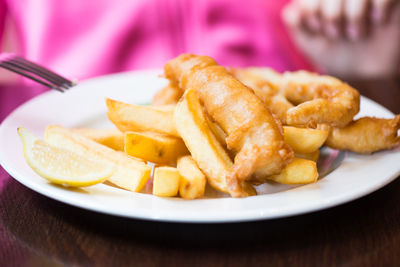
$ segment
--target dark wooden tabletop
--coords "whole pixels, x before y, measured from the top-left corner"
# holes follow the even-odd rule
[[[11,177],[0,167],[0,266],[7,266],[196,266],[400,266],[400,179],[365,197],[337,207],[305,215],[275,220],[245,223],[223,224],[179,224],[155,222],[120,218],[96,213],[69,206],[43,196],[25,187]],[[371,81],[354,84],[361,92],[396,113],[400,113],[400,86],[398,81]],[[12,87],[3,86],[0,90],[0,107],[6,99],[2,96]]]

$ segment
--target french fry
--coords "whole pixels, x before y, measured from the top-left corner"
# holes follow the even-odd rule
[[[138,192],[141,191],[149,178],[151,173],[151,167],[141,160],[129,156],[123,152],[113,150],[86,137],[73,132],[60,126],[47,126],[45,133],[45,140],[49,143],[57,147],[68,149],[83,155],[89,154],[100,158],[114,164],[116,167],[114,174],[110,177],[107,180],[116,185],[127,190]]]
[[[230,193],[227,184],[227,178],[232,168],[233,164],[229,156],[212,132],[207,123],[204,112],[194,90],[188,89],[185,93],[175,108],[174,117],[175,124],[179,133],[184,141],[192,156],[196,163],[206,176],[210,185],[216,189],[223,192]],[[244,192],[242,196],[253,195],[257,192],[250,186],[242,186],[248,190]]]
[[[78,129],[71,129],[72,132],[82,135],[96,142],[101,144],[118,151],[124,151],[124,136],[122,132],[117,129],[94,129],[84,128],[80,128]]]
[[[315,151],[310,153],[305,154],[295,153],[295,157],[300,158],[311,160],[315,162],[317,162],[318,161],[320,152],[319,149]]]
[[[221,144],[225,147],[227,146],[226,141],[226,134],[216,122],[212,122],[209,117],[205,113],[205,116],[208,126],[211,130],[214,135]]]
[[[152,162],[162,164],[176,164],[178,157],[189,153],[182,139],[177,137],[157,133],[141,132],[125,132],[125,152],[129,155],[146,160]]]
[[[316,182],[318,178],[318,174],[317,167],[315,162],[310,160],[298,158],[294,158],[292,162],[286,166],[280,174],[271,176],[268,179],[272,180],[279,183],[286,184],[306,184]]]
[[[305,154],[314,152],[322,146],[326,140],[329,132],[325,130],[300,128],[289,126],[284,126],[284,139],[287,144],[292,147],[295,153]]]
[[[206,183],[206,178],[205,176],[198,167],[196,163],[191,156],[183,156],[178,159],[177,164],[177,168],[181,176],[181,179],[179,189],[179,193],[182,198],[189,199],[193,199],[198,198],[203,196],[204,194]]]
[[[156,122],[152,127],[150,121],[143,124],[133,122],[132,125],[139,125],[137,131],[148,131],[167,134],[180,137],[176,133],[175,135],[176,131],[175,126],[171,118],[176,105],[173,104],[163,105],[144,106],[132,105],[124,103],[109,99],[107,99],[107,106],[109,106],[109,114],[114,112],[121,107],[115,108],[111,106],[116,106],[129,105],[131,110],[132,108],[131,114],[134,114],[136,108],[140,108],[147,110],[143,112],[145,112],[150,110],[151,114],[154,110],[164,112],[168,115],[162,118],[163,119],[170,124],[170,129],[169,127],[168,134],[163,128],[158,126]],[[211,121],[209,117],[206,114],[206,120],[215,136],[216,136],[219,142],[226,146],[226,140],[225,142],[226,135],[220,127],[216,123]],[[120,127],[125,129],[124,126],[120,126]],[[149,130],[143,130],[145,129],[151,129]],[[146,115],[153,116],[148,114]]]
[[[144,106],[129,104],[107,98],[106,103],[108,110],[107,115],[111,122],[115,124],[118,129],[123,132],[130,131],[141,131],[156,132],[179,137],[173,122],[173,117],[174,105],[166,106]]]
[[[181,179],[178,169],[173,167],[156,167],[155,169],[153,183],[153,195],[164,197],[172,197],[178,195],[179,186]]]
[[[169,104],[167,105],[160,105],[144,106],[145,107],[150,107],[151,109],[165,112],[169,113],[173,113],[176,105],[174,104]],[[143,107],[142,105],[141,107]]]

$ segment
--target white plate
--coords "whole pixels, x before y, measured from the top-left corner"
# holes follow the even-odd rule
[[[105,97],[133,103],[149,103],[154,93],[167,82],[158,77],[158,71],[139,71],[101,77],[85,81],[65,94],[50,91],[35,98],[16,109],[0,126],[0,163],[7,172],[24,185],[46,196],[77,207],[113,215],[161,221],[184,222],[234,222],[276,218],[300,214],[332,207],[358,198],[379,189],[397,177],[400,172],[400,155],[399,150],[381,152],[366,156],[349,153],[338,168],[314,184],[295,187],[272,184],[264,186],[262,195],[240,199],[235,199],[226,197],[201,199],[188,201],[177,198],[159,198],[149,194],[133,193],[102,184],[80,189],[68,189],[51,184],[36,174],[25,162],[20,141],[17,135],[17,127],[24,126],[41,137],[47,124],[59,124],[66,127],[112,127],[106,117]],[[367,98],[362,98],[360,115],[373,115],[379,117],[394,117],[391,112]]]

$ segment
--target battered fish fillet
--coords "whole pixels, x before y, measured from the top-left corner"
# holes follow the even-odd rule
[[[247,86],[252,89],[257,96],[262,100],[271,111],[274,114],[278,117],[283,124],[286,124],[286,116],[287,110],[295,106],[285,98],[283,90],[281,90],[280,85],[283,79],[281,74],[269,68],[257,67],[250,67],[248,68],[230,68],[229,71],[240,81]]]
[[[329,76],[316,74],[305,71],[299,71],[295,72],[287,72],[283,74],[283,80],[281,86],[286,98],[291,102],[298,105],[292,108],[287,111],[286,121],[288,125],[295,125],[315,127],[318,124],[327,124],[338,127],[343,127],[352,121],[353,117],[358,113],[360,105],[360,94],[352,87],[336,78]]]
[[[342,127],[351,122],[353,118],[359,111],[360,96],[357,90],[336,78],[329,76],[312,73],[306,71],[288,72],[281,74],[268,68],[263,68],[254,67],[242,69],[233,68],[230,72],[242,82],[253,89],[256,95],[261,98],[271,111],[279,117],[283,124],[316,127],[317,124],[327,124],[334,126]]]
[[[292,149],[284,142],[281,124],[270,112],[259,98],[248,88],[231,75],[224,67],[220,66],[211,57],[188,54],[183,54],[167,63],[164,68],[166,78],[173,82],[178,83],[180,88],[184,90],[191,88],[196,90],[207,112],[219,125],[227,135],[226,141],[228,148],[236,152],[233,169],[228,181],[231,191],[241,191],[238,181],[249,180],[259,183],[264,182],[267,176],[280,173],[285,166],[290,163],[294,156]]]
[[[179,100],[183,93],[183,91],[179,88],[177,84],[170,82],[167,86],[163,88],[155,94],[152,103],[152,105],[169,105],[176,104]]]
[[[352,122],[343,128],[337,128],[333,127],[326,141],[326,145],[332,148],[343,150],[349,150],[358,153],[362,153],[366,154],[381,150],[392,148],[400,144],[400,136],[398,136],[398,131],[400,128],[400,115],[398,115],[392,119],[383,119],[368,117],[361,118]]]

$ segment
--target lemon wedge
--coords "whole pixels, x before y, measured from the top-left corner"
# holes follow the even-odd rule
[[[54,183],[66,186],[79,187],[89,186],[102,182],[113,174],[116,165],[114,165],[95,157],[88,155],[81,155],[69,150],[53,146],[36,137],[26,129],[22,127],[18,128],[18,133],[23,144],[24,157],[31,168],[42,177]]]

